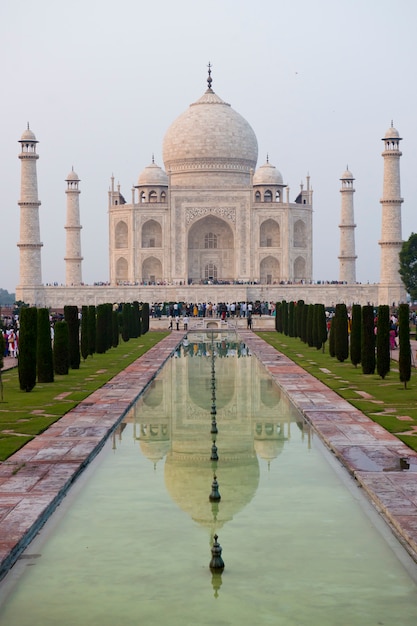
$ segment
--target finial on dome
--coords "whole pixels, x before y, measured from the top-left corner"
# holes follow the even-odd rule
[[[30,130],[29,122],[27,122],[27,130]]]
[[[208,66],[208,76],[207,80],[208,86],[208,91],[212,91],[211,86],[212,82],[211,73],[211,68],[212,66],[210,62],[209,61],[207,68]]]
[[[154,164],[154,153],[152,153],[152,164]]]
[[[266,159],[266,163],[269,164],[269,155],[267,152]]]
[[[393,128],[393,120],[391,120],[391,128]]]

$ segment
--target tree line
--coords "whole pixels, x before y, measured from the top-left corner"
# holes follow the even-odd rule
[[[363,374],[372,374],[376,371],[383,380],[389,372],[391,359],[390,336],[391,327],[390,310],[388,305],[379,305],[376,311],[372,305],[353,304],[350,317],[346,305],[341,303],[336,305],[333,316],[329,317],[323,304],[305,304],[303,300],[296,302],[288,302],[284,300],[276,303],[276,312],[275,325],[276,331],[291,337],[297,337],[309,346],[324,350],[327,341],[330,356],[343,362],[349,358],[354,367],[361,365]],[[405,388],[411,377],[411,349],[409,331],[410,310],[408,304],[400,304],[398,310],[399,370],[399,377]]]
[[[19,320],[19,340],[18,373],[20,389],[29,393],[37,383],[48,383],[54,381],[54,375],[67,375],[70,369],[79,369],[81,360],[93,356],[94,353],[101,354],[113,347],[118,347],[120,337],[126,342],[149,331],[149,304],[136,302],[130,303],[122,303],[115,308],[111,303],[81,307],[81,315],[77,306],[68,305],[64,307],[64,318],[51,326],[49,309],[26,306],[20,309]]]

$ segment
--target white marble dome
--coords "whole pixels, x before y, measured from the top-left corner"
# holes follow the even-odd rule
[[[138,186],[168,186],[168,177],[165,171],[159,166],[152,161],[152,163],[146,167],[144,169],[140,174],[138,180]]]
[[[267,161],[264,165],[260,166],[256,171],[253,178],[253,185],[283,185],[283,179],[281,174],[278,169]]]
[[[241,172],[248,173],[256,167],[258,152],[257,140],[254,131],[246,120],[209,88],[203,95],[172,123],[165,136],[163,144],[163,157],[165,168],[173,173],[177,172],[209,170]]]

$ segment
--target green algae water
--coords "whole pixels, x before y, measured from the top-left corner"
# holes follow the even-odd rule
[[[311,432],[301,417],[244,344],[219,335],[210,342],[191,334],[121,423],[101,453],[82,476],[38,536],[0,586],[0,626],[68,626],[193,625],[364,626],[400,624],[414,626],[417,622],[416,568],[374,512],[363,502],[360,490]],[[221,575],[210,572],[211,546],[217,533],[225,568]],[[214,475],[218,482],[221,501],[213,503],[209,500]],[[214,440],[219,461],[211,460]],[[218,433],[211,433],[214,419]]]

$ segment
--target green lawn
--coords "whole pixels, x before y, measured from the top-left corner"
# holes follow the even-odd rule
[[[282,334],[274,332],[257,332],[259,336],[337,393],[373,420],[395,435],[412,449],[417,450],[417,371],[412,367],[412,375],[406,389],[399,379],[398,363],[391,359],[391,371],[383,381],[378,375],[363,375],[360,364],[356,369],[349,360],[342,363],[329,356],[327,343],[324,352],[307,346],[300,339],[288,337]]]
[[[97,354],[82,361],[79,370],[70,370],[68,376],[56,375],[54,383],[39,384],[29,393],[20,390],[19,385],[17,368],[2,372],[3,392],[3,401],[0,400],[0,462],[5,460],[34,437],[42,432],[89,395],[146,352],[169,333],[163,332],[150,332],[136,339],[130,339],[127,343],[122,342],[117,348],[112,348],[104,354]]]

